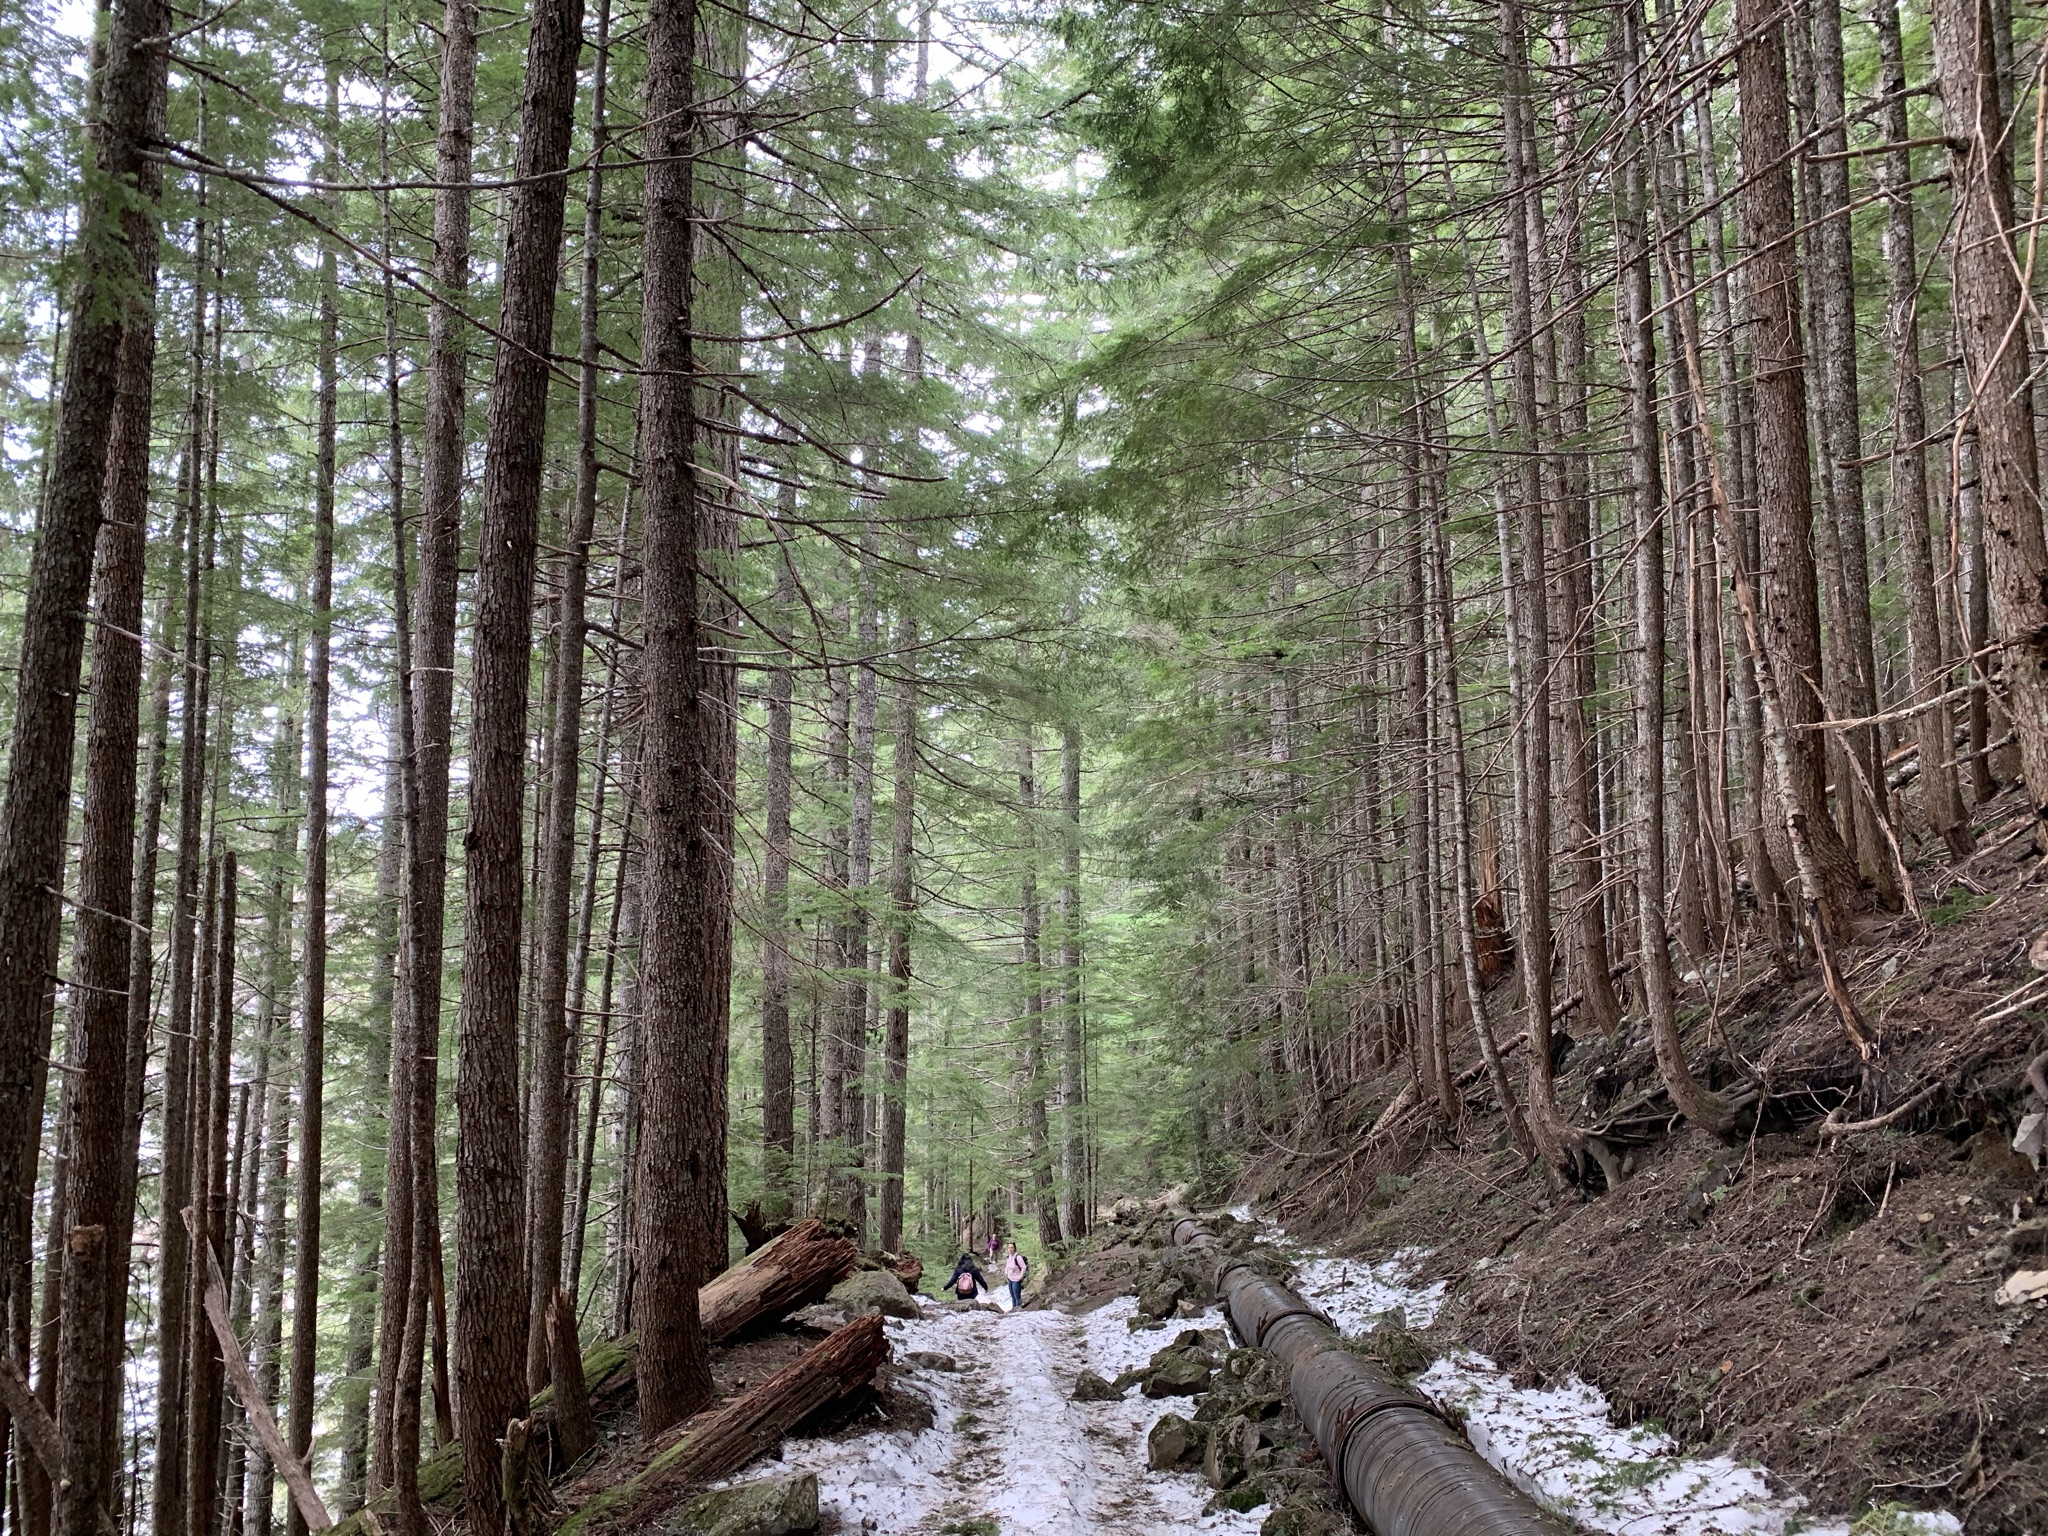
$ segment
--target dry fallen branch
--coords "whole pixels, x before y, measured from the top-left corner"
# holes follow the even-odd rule
[[[228,1306],[223,1278],[210,1244],[201,1244],[209,1268],[203,1306],[218,1338],[230,1380],[268,1457],[278,1470],[309,1529],[316,1532],[328,1530],[333,1523],[303,1461],[291,1452],[276,1424],[263,1393],[247,1363],[245,1352],[234,1330]],[[193,1215],[189,1207],[185,1213],[190,1226]]]

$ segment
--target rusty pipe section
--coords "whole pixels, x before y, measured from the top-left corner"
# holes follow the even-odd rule
[[[1188,1217],[1174,1225],[1174,1244],[1213,1255],[1211,1282],[1240,1338],[1279,1357],[1288,1367],[1291,1399],[1357,1513],[1377,1536],[1569,1536],[1571,1526],[1539,1507],[1483,1459],[1459,1430],[1422,1396],[1351,1353],[1326,1317],[1296,1293],[1229,1256],[1200,1222]]]

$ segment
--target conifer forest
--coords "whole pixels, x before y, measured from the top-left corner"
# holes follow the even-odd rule
[[[651,1487],[730,1476],[875,1362],[851,1332],[761,1365],[762,1329],[857,1265],[934,1289],[961,1248],[1016,1238],[1048,1303],[1137,1249],[1148,1210],[1229,1208],[1350,1253],[1436,1252],[1452,1335],[1542,1382],[1584,1378],[1683,1448],[1734,1447],[1869,1533],[1907,1506],[1955,1531],[2048,1531],[2048,883],[2048,212],[2048,22],[2008,0],[16,0],[0,22],[0,1425],[3,1536],[416,1536],[642,1528]],[[841,1374],[725,1456],[731,1406],[802,1363]],[[1188,1523],[906,1514],[880,1531],[1259,1529]],[[838,1267],[802,1296],[790,1253]]]

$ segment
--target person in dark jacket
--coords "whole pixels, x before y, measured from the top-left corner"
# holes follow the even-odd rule
[[[987,1291],[987,1283],[972,1254],[963,1251],[947,1284],[947,1295],[959,1300],[974,1300]]]

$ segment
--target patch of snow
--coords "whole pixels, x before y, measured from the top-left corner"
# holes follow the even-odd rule
[[[1815,1523],[1802,1496],[1775,1490],[1762,1468],[1727,1458],[1680,1455],[1670,1437],[1650,1427],[1617,1427],[1602,1393],[1575,1377],[1551,1388],[1520,1389],[1491,1359],[1469,1351],[1452,1349],[1416,1378],[1414,1385],[1463,1420],[1473,1446],[1511,1481],[1552,1509],[1590,1530],[1640,1536],[1850,1536],[1848,1522]],[[1297,1266],[1294,1290],[1323,1310],[1342,1333],[1356,1336],[1392,1320],[1413,1330],[1432,1327],[1445,1301],[1446,1282],[1419,1284],[1413,1278],[1427,1252],[1409,1248],[1377,1262],[1306,1255]],[[1958,1536],[1963,1527],[1952,1514],[1904,1512],[1887,1529],[1909,1536]]]
[[[1445,1300],[1446,1282],[1440,1280],[1418,1287],[1411,1279],[1427,1252],[1410,1248],[1375,1263],[1359,1259],[1312,1258],[1298,1265],[1293,1287],[1299,1295],[1320,1307],[1340,1331],[1350,1335],[1368,1332],[1385,1321],[1410,1330],[1431,1328]]]
[[[1151,1536],[1193,1531],[1209,1536],[1254,1536],[1264,1514],[1204,1513],[1211,1490],[1189,1473],[1153,1473],[1146,1465],[1145,1436],[1160,1416],[1187,1403],[1148,1400],[1134,1392],[1118,1403],[1070,1402],[1074,1377],[1085,1368],[1109,1378],[1146,1361],[1183,1326],[1220,1326],[1215,1314],[1162,1330],[1130,1331],[1136,1303],[1126,1296],[1079,1318],[1052,1310],[1014,1313],[931,1305],[923,1318],[887,1323],[910,1385],[932,1403],[935,1425],[924,1432],[885,1430],[835,1441],[789,1441],[784,1450],[783,1469],[817,1472],[822,1504],[847,1532],[932,1533],[978,1519],[991,1521],[1002,1536],[1066,1536],[1112,1531]],[[950,1373],[907,1363],[911,1350],[949,1355],[961,1369]]]
[[[1724,1457],[1681,1456],[1667,1435],[1646,1427],[1616,1427],[1603,1394],[1575,1377],[1551,1388],[1519,1389],[1489,1358],[1459,1350],[1442,1357],[1416,1379],[1415,1386],[1464,1418],[1468,1435],[1481,1454],[1527,1492],[1589,1529],[1625,1536],[1776,1536],[1797,1530],[1811,1536],[1848,1536],[1848,1524],[1812,1525],[1803,1497],[1774,1491],[1762,1469]],[[1953,1515],[1905,1514],[1892,1529],[1933,1536],[1962,1531]]]

